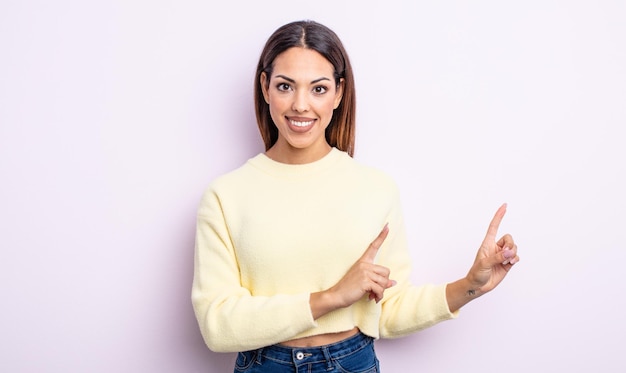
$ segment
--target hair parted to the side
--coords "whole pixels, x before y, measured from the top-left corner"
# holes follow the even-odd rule
[[[341,41],[334,31],[323,25],[311,20],[303,20],[286,24],[277,29],[267,41],[262,52],[257,66],[254,89],[255,101],[255,110],[258,126],[267,151],[276,143],[278,136],[278,131],[270,115],[269,105],[265,102],[262,90],[260,77],[263,72],[269,77],[272,75],[275,57],[293,47],[300,47],[310,49],[319,53],[329,61],[334,67],[334,77],[336,85],[343,79],[343,96],[341,102],[334,112],[330,123],[326,130],[325,137],[330,145],[348,153],[350,156],[354,156],[355,138],[355,120],[356,110],[355,87],[352,68],[346,51]]]

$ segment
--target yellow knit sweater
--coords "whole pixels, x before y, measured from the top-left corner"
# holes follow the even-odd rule
[[[280,164],[261,154],[249,160],[241,167],[214,180],[204,194],[198,210],[194,278],[192,292],[192,301],[201,332],[209,349],[220,352],[243,351],[262,347],[297,338],[325,333],[345,331],[357,327],[364,333],[375,338],[402,336],[454,317],[449,311],[445,295],[445,285],[414,286],[409,283],[410,263],[397,186],[387,175],[375,169],[362,165],[345,153],[333,148],[329,154],[316,162],[300,165]],[[378,304],[365,298],[349,307],[334,311],[316,320],[312,317],[309,301],[310,293],[328,289],[338,282],[381,230],[385,223],[389,223],[389,234],[379,251],[377,263],[391,268],[391,277],[399,283],[386,291],[384,299]]]

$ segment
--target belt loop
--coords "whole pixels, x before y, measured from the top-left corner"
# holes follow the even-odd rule
[[[257,351],[256,360],[256,364],[261,365],[262,363],[262,358],[263,348],[259,348]]]
[[[325,359],[327,363],[327,370],[329,370],[329,371],[333,369],[333,365],[330,354],[327,347],[322,347],[322,351],[324,355]]]

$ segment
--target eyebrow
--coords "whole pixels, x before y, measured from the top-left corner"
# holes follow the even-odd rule
[[[276,78],[281,78],[291,83],[295,83],[295,80],[286,76],[282,75],[276,75]],[[310,84],[315,84],[321,81],[331,81],[330,79],[325,77],[322,77],[311,81]]]

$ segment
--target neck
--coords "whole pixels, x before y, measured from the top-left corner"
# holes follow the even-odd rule
[[[305,164],[317,161],[321,159],[331,151],[331,146],[327,143],[315,149],[305,148],[307,149],[301,149],[288,146],[282,146],[277,143],[265,153],[269,158],[277,162],[288,164]]]

